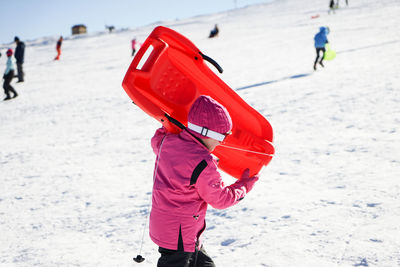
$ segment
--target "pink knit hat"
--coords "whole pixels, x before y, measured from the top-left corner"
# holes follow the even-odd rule
[[[220,134],[225,134],[231,131],[232,127],[232,121],[230,116],[226,108],[216,101],[209,96],[201,95],[192,105],[189,112],[188,116],[189,128],[188,130],[197,137],[202,138],[214,137],[211,135],[207,135],[207,130],[210,130]],[[196,130],[196,126],[203,127],[202,131]]]

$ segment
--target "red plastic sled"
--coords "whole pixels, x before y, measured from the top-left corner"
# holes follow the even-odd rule
[[[166,118],[166,114],[187,126],[187,116],[192,103],[201,95],[209,95],[227,108],[232,118],[233,124],[232,134],[227,137],[224,143],[216,148],[212,153],[219,158],[219,168],[235,178],[240,178],[242,173],[246,168],[250,168],[250,175],[258,174],[261,168],[269,163],[274,153],[272,127],[266,119],[243,100],[208,67],[204,60],[213,61],[204,55],[200,51],[190,40],[178,33],[168,28],[160,26],[155,28],[146,40],[134,58],[125,76],[122,85],[126,92],[136,105],[151,116],[161,122],[168,131],[177,133],[182,130]],[[219,67],[214,61],[214,66]]]

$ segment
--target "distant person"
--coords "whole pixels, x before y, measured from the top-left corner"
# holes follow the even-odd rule
[[[136,47],[138,43],[137,42],[135,37],[134,40],[133,38],[131,42],[132,52],[132,58],[134,56],[136,51]]]
[[[5,72],[3,76],[4,82],[3,86],[6,97],[4,100],[5,101],[18,96],[17,92],[14,89],[10,84],[14,76],[15,68],[14,63],[12,57],[13,53],[12,49],[8,49],[6,53],[7,57],[6,68]],[[13,97],[10,96],[10,92],[14,93],[13,94]]]
[[[210,38],[217,37],[219,32],[219,29],[217,24],[215,24],[214,29],[210,31],[209,39]]]
[[[334,0],[331,0],[329,5],[329,9],[328,13],[329,15],[331,11],[332,12],[335,14],[335,4]]]
[[[106,26],[108,25],[104,26],[107,27],[105,28],[109,30],[109,33],[112,33],[113,30],[114,32],[115,28],[114,26]]]
[[[348,6],[348,0],[346,0],[346,6]]]
[[[327,27],[320,27],[320,30],[314,37],[316,52],[316,58],[314,64],[314,70],[316,70],[317,63],[319,63],[324,68],[323,61],[326,49],[325,48],[326,43],[328,43],[327,35],[329,34],[329,28]],[[320,56],[320,52],[322,52],[322,56],[320,60],[319,61]]]
[[[24,42],[21,42],[19,38],[16,36],[14,39],[14,40],[17,45],[15,51],[14,57],[15,57],[17,65],[17,69],[18,73],[17,72],[18,81],[16,82],[24,82],[24,75],[23,68],[24,58],[25,46]]]
[[[56,45],[57,55],[54,60],[59,60],[60,58],[61,52],[61,48],[63,40],[63,38],[64,37],[60,36],[59,40],[58,40]]]

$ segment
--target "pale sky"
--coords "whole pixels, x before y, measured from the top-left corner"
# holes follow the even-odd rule
[[[0,0],[0,6],[1,10],[0,17],[0,43],[5,44],[13,42],[14,36],[18,36],[23,41],[35,39],[40,37],[61,35],[66,36],[71,35],[71,27],[76,24],[85,24],[89,32],[96,32],[105,30],[105,25],[112,25],[118,28],[134,28],[150,24],[159,21],[171,20],[188,18],[193,16],[214,13],[258,3],[267,2],[269,0],[148,0],[34,0]]]

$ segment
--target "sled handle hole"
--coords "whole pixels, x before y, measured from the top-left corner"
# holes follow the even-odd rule
[[[143,55],[138,64],[136,68],[137,70],[141,70],[142,69],[144,65],[147,61],[152,53],[154,49],[155,48],[151,45],[150,44],[146,51]]]

